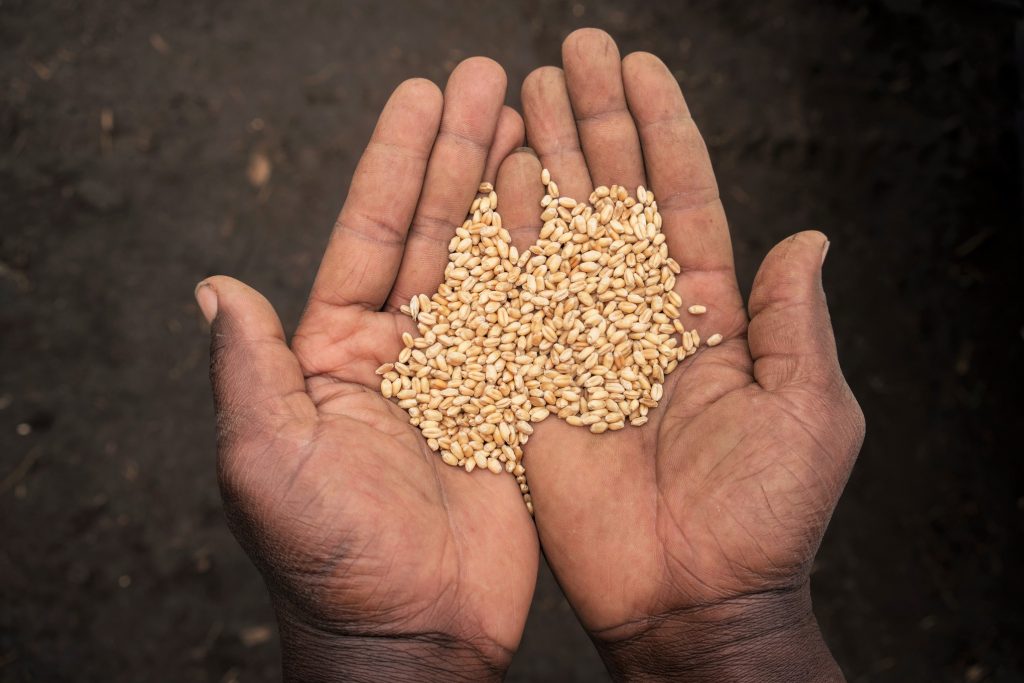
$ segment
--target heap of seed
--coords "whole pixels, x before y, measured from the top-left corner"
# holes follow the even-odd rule
[[[701,344],[696,330],[685,330],[679,319],[680,297],[673,289],[680,266],[669,256],[654,194],[640,186],[633,198],[623,186],[597,187],[586,204],[561,195],[546,169],[541,176],[547,192],[541,203],[543,225],[538,242],[520,254],[501,223],[496,192],[489,183],[482,183],[467,218],[450,242],[444,282],[433,296],[418,295],[400,309],[416,321],[419,337],[406,333],[398,360],[379,367],[382,395],[395,399],[446,464],[472,470],[478,467],[514,475],[532,515],[533,506],[522,462],[523,448],[536,424],[552,414],[596,434],[646,424],[649,412],[662,399],[664,377]],[[707,309],[697,304],[688,310],[696,316]]]

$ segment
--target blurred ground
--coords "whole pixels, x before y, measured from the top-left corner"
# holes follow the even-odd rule
[[[441,83],[460,57],[486,53],[502,62],[517,85],[532,66],[556,62],[560,37],[581,24],[605,27],[629,50],[656,51],[676,71],[711,148],[731,223],[745,289],[766,249],[792,231],[817,226],[832,238],[826,281],[844,367],[868,417],[868,440],[814,569],[815,604],[831,647],[854,681],[1021,681],[1022,597],[1021,377],[1024,367],[1019,100],[1019,14],[1011,2],[927,3],[916,0],[850,3],[664,1],[638,7],[623,2],[290,2],[4,2],[0,5],[0,331],[0,681],[263,681],[277,678],[278,655],[271,612],[259,578],[224,527],[214,477],[212,411],[206,377],[207,341],[191,292],[196,280],[213,273],[231,273],[263,291],[294,326],[355,162],[388,91],[403,78],[421,74]],[[546,570],[510,680],[600,680],[604,671]]]

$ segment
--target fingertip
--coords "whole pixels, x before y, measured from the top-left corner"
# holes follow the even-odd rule
[[[634,52],[624,57],[622,71],[624,87],[630,109],[640,125],[674,116],[689,115],[689,109],[678,82],[666,64],[655,55],[645,52]]]
[[[623,73],[635,73],[639,71],[654,69],[668,71],[667,65],[658,57],[652,53],[644,51],[636,51],[626,55],[623,59]]]
[[[500,199],[503,224],[512,236],[513,245],[523,250],[536,240],[540,227],[540,202],[545,190],[540,180],[542,167],[539,159],[534,151],[527,147],[520,147],[509,154],[502,162],[497,173],[496,189]]]
[[[423,78],[411,78],[400,83],[392,93],[381,113],[374,131],[374,139],[386,138],[390,144],[397,144],[422,150],[429,151],[440,124],[444,101],[441,91],[435,83]]]
[[[753,283],[749,304],[749,309],[752,317],[776,301],[805,299],[809,292],[815,291],[822,297],[820,279],[822,265],[829,241],[825,234],[816,230],[808,230],[791,235],[774,246],[765,257]]]
[[[510,139],[515,141],[514,148],[518,148],[522,146],[525,140],[525,124],[522,115],[512,107],[504,105],[499,118],[498,130]]]
[[[531,147],[518,147],[510,152],[505,158],[500,165],[498,175],[500,181],[502,177],[513,173],[517,176],[523,173],[535,170],[536,178],[533,178],[539,189],[543,189],[540,183],[541,166],[541,162]]]
[[[207,278],[198,283],[195,290],[195,298],[207,322],[233,329],[247,329],[283,338],[283,332],[278,318],[271,302],[258,291],[246,284],[232,277],[221,275],[216,275]]]
[[[611,35],[601,29],[586,27],[572,31],[565,39],[562,44],[563,63],[579,60],[588,61],[596,57],[606,57],[609,53],[613,54],[615,59],[619,59],[619,53],[617,45]]]
[[[544,97],[546,93],[549,93],[552,86],[556,86],[564,90],[565,84],[564,72],[561,68],[553,66],[542,66],[531,71],[524,80],[521,89],[521,97],[525,106],[528,100],[532,103]]]
[[[825,234],[817,230],[806,230],[789,236],[774,246],[769,252],[769,256],[775,255],[781,259],[789,262],[798,261],[802,264],[807,263],[816,263],[820,265],[822,259],[820,255],[827,247],[829,240]]]
[[[433,82],[428,79],[420,77],[414,77],[404,81],[397,86],[391,96],[389,102],[399,100],[403,102],[419,106],[424,109],[435,110],[439,115],[443,101],[443,95],[441,89]]]
[[[504,92],[507,86],[507,76],[503,67],[497,61],[485,56],[474,56],[463,60],[454,68],[449,77],[449,85],[454,80],[468,79],[470,83],[475,83],[476,87],[487,86],[499,88]]]
[[[500,165],[512,151],[523,144],[525,136],[525,127],[522,117],[512,107],[504,106],[500,113],[496,129],[484,172],[483,179],[494,183]]]
[[[673,85],[678,88],[678,83],[666,64],[658,57],[650,52],[638,51],[629,54],[622,60],[622,70],[623,80],[628,92],[632,84],[633,91],[642,93],[652,86],[666,83],[670,78]]]
[[[827,236],[823,232],[816,230],[808,230],[797,234],[793,237],[806,241],[808,244],[807,248],[821,255],[818,262],[819,269],[823,266],[830,246],[830,241]]]

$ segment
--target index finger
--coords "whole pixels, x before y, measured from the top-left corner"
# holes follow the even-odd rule
[[[648,177],[664,221],[664,230],[671,254],[681,267],[680,288],[697,302],[714,302],[725,309],[730,319],[743,307],[737,283],[729,230],[707,148],[691,115],[676,79],[661,60],[648,53],[634,53],[624,58],[623,75],[626,97],[640,135]]]
[[[323,306],[340,307],[357,306],[376,311],[382,306],[394,282],[403,254],[408,231],[421,191],[428,159],[439,129],[442,107],[442,95],[437,86],[426,79],[411,79],[400,84],[385,105],[369,143],[355,171],[347,198],[336,223],[313,286],[307,310]]]

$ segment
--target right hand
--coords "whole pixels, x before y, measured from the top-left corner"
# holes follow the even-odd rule
[[[444,465],[401,409],[381,396],[375,368],[398,357],[402,332],[417,332],[411,319],[397,311],[413,294],[435,291],[446,265],[451,226],[461,223],[482,179],[494,181],[499,163],[523,140],[522,118],[502,104],[506,85],[504,71],[492,61],[480,58],[465,61],[451,74],[444,95],[431,82],[411,79],[397,88],[384,109],[354,178],[316,279],[304,316],[289,349],[277,316],[267,300],[235,279],[212,276],[197,287],[197,298],[212,327],[211,373],[217,409],[220,483],[230,526],[266,580],[280,622],[286,678],[298,680],[357,680],[492,679],[502,675],[520,640],[535,584],[539,550],[534,528],[513,477],[481,472],[473,476]]]

